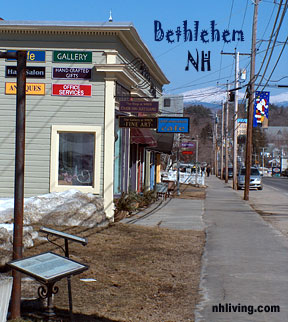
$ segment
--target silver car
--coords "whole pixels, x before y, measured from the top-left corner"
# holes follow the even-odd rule
[[[262,177],[257,167],[251,167],[250,178],[250,183],[249,188],[253,188],[261,190],[263,190],[263,186]],[[237,186],[238,190],[239,190],[245,187],[245,182],[246,168],[241,168],[238,175],[238,181]]]

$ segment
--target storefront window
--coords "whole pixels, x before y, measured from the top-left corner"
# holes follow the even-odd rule
[[[93,133],[83,133],[80,132],[76,133],[59,133],[59,157],[58,180],[59,185],[88,186],[93,186],[94,171],[94,167],[93,163],[94,158],[95,134]]]
[[[64,191],[73,188],[86,193],[100,193],[101,171],[101,132],[102,130],[100,126],[88,126],[66,125],[52,125],[51,138],[50,178],[50,191]]]

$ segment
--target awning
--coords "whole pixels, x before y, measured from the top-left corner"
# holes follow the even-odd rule
[[[158,133],[154,131],[153,130],[152,134],[157,143],[157,145],[158,146],[149,148],[150,150],[158,152],[167,154],[171,154],[172,153],[174,138],[174,133]]]
[[[141,144],[146,145],[152,148],[153,147],[157,147],[157,142],[153,135],[151,130],[143,128],[144,129],[136,128],[131,128],[130,131],[130,143],[133,144]]]

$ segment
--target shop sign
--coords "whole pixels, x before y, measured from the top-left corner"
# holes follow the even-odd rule
[[[124,101],[120,101],[120,103],[119,110],[124,112],[139,113],[158,113],[159,107],[159,103],[157,102],[150,102]]]
[[[182,148],[191,148],[195,147],[195,143],[193,142],[182,142],[181,145]]]
[[[90,80],[91,78],[91,68],[69,68],[71,67],[64,68],[66,67],[61,68],[55,67],[57,68],[53,68],[52,77],[55,79],[86,79]]]
[[[27,62],[45,62],[45,51],[35,51],[37,50],[29,51],[31,50],[27,51]],[[16,52],[16,50],[7,50],[7,52]],[[7,59],[7,61],[13,60],[17,60],[15,59]]]
[[[52,84],[52,95],[63,96],[74,96],[79,97],[91,96],[92,91],[92,87],[91,85],[73,84]]]
[[[119,119],[119,127],[128,128],[157,128],[157,118],[141,117],[128,117],[120,116]]]
[[[166,117],[158,117],[158,121],[157,132],[164,133],[189,133],[189,118],[187,117],[172,118]]]
[[[92,52],[80,51],[53,51],[53,62],[69,62],[69,63],[73,62],[82,63],[91,63],[92,61]]]
[[[181,151],[182,155],[193,155],[193,151],[182,151],[182,153]]]
[[[45,84],[33,83],[26,83],[26,95],[45,95]],[[9,82],[5,83],[5,94],[12,95],[16,95],[17,91],[17,83],[7,83]]]
[[[26,69],[26,77],[29,78],[45,78],[45,67],[31,67],[27,66]],[[6,66],[5,71],[5,76],[6,78],[11,77],[17,77],[17,66]]]

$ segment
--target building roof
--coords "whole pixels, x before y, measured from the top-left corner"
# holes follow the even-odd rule
[[[0,20],[0,32],[13,33],[39,33],[43,34],[48,33],[62,34],[74,32],[81,34],[82,33],[89,34],[97,34],[105,32],[119,36],[119,37],[123,43],[135,57],[141,58],[148,68],[151,74],[161,85],[169,84],[169,81],[164,74],[158,65],[148,49],[138,34],[132,22],[80,22],[52,21],[12,21]]]

